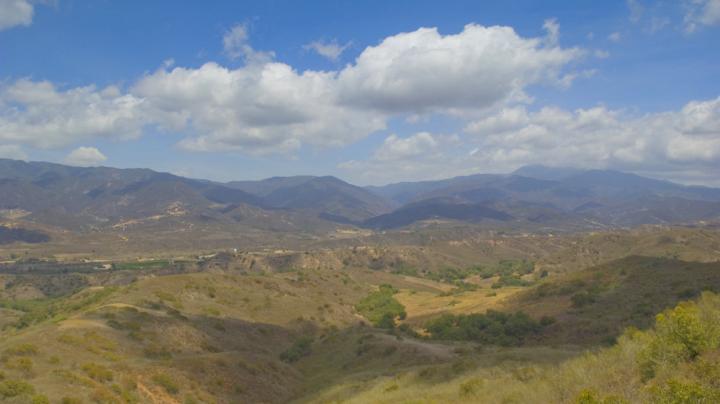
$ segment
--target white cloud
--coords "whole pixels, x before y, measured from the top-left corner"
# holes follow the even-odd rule
[[[231,70],[209,62],[197,69],[176,68],[170,71],[160,70],[144,78],[133,88],[133,92],[148,101],[150,114],[159,124],[167,129],[187,132],[188,138],[180,144],[187,149],[201,151],[244,151],[254,153],[288,152],[297,149],[303,143],[326,147],[344,145],[385,127],[385,120],[376,114],[343,107],[336,102],[334,73],[310,71],[299,73],[286,64],[270,63]]]
[[[462,164],[457,164],[463,159],[465,152],[457,135],[442,135],[425,132],[419,132],[404,138],[394,134],[390,134],[367,161],[352,160],[341,163],[338,167],[349,172],[360,181],[380,183],[387,182],[390,174],[393,181],[445,178],[456,174]]]
[[[107,157],[96,148],[92,147],[78,147],[67,155],[64,162],[70,165],[79,166],[97,166],[107,160]]]
[[[52,83],[45,81],[38,82],[25,79],[21,79],[7,86],[0,88],[0,142],[29,145],[41,148],[56,148],[68,145],[82,139],[98,137],[135,138],[141,135],[145,118],[141,108],[142,100],[130,94],[124,94],[116,87],[112,86],[99,90],[93,86],[79,87],[66,90],[58,90]]]
[[[562,84],[566,77],[558,77],[564,65],[582,55],[579,49],[563,49],[556,45],[549,46],[543,38],[521,38],[511,28],[468,25],[460,34],[442,36],[434,29],[425,28],[387,38],[377,46],[365,49],[355,62],[338,71],[296,71],[291,66],[277,62],[253,63],[233,70],[210,62],[196,69],[188,68],[161,69],[143,78],[131,90],[132,94],[147,101],[146,109],[159,125],[169,130],[181,131],[189,135],[180,145],[186,149],[202,151],[237,150],[255,153],[289,152],[305,144],[324,147],[345,145],[385,127],[387,118],[402,114],[453,113],[460,111],[480,111],[495,105],[526,100],[525,87],[538,83]],[[243,28],[232,34],[231,44],[247,44],[247,31]]]
[[[17,26],[29,26],[32,22],[33,15],[34,11],[33,6],[28,0],[0,0],[0,30],[8,29]]]
[[[303,49],[315,51],[318,54],[334,62],[338,60],[342,54],[352,43],[349,42],[343,45],[341,45],[335,40],[328,42],[321,41],[317,40],[309,43],[303,46]]]
[[[512,28],[496,26],[488,27],[471,24],[458,34],[441,35],[436,28],[423,28],[389,37],[376,46],[366,48],[357,59],[355,64],[345,68],[338,75],[341,101],[347,105],[390,113],[443,113],[485,109],[503,103],[527,100],[526,86],[539,83],[559,84],[562,67],[582,56],[582,51],[574,48],[568,49],[546,45],[553,39],[537,38],[521,38]]]
[[[474,135],[484,151],[480,157],[494,164],[513,166],[521,164],[552,162],[556,165],[612,167],[634,169],[652,167],[665,170],[687,165],[720,167],[720,98],[712,100],[690,102],[680,111],[651,114],[639,117],[627,116],[621,111],[615,111],[600,107],[581,109],[572,112],[549,107],[531,113],[522,108],[507,110],[468,125],[465,131]]]
[[[406,138],[402,138],[394,134],[389,135],[385,140],[381,146],[375,153],[373,158],[378,161],[393,161],[409,159],[420,157],[426,158],[431,155],[439,151],[438,149],[441,144],[445,145],[458,141],[457,136],[448,136],[434,135],[428,132],[420,132]]]
[[[690,0],[688,3],[688,10],[684,18],[685,28],[687,32],[691,33],[697,30],[701,26],[705,26],[720,25],[720,0]]]
[[[621,39],[621,34],[618,32],[614,32],[608,35],[608,39],[613,42],[619,42]]]
[[[234,69],[209,62],[197,68],[176,67],[170,62],[141,78],[125,92],[114,86],[101,89],[91,86],[62,89],[48,82],[22,79],[0,88],[0,142],[43,148],[60,148],[86,139],[101,137],[126,139],[141,137],[147,125],[185,135],[179,146],[194,151],[239,151],[256,154],[293,152],[302,146],[331,147],[346,145],[385,127],[389,118],[414,116],[418,122],[433,114],[452,114],[456,116],[475,116],[494,109],[528,101],[526,87],[536,84],[568,85],[575,76],[588,76],[588,72],[565,72],[567,65],[583,55],[583,50],[558,46],[559,25],[553,19],[545,22],[548,37],[522,38],[510,27],[468,25],[458,34],[441,35],[436,28],[424,28],[386,38],[376,46],[366,48],[353,63],[334,71],[297,71],[287,64],[271,61],[271,54],[255,51],[249,44],[247,26],[237,25],[226,33],[223,43],[226,54],[232,58],[244,58],[245,64]],[[411,149],[436,138],[418,134],[409,140],[389,138],[387,150]]]
[[[390,135],[368,160],[346,162],[338,166],[356,180],[373,183],[385,183],[389,181],[427,179],[486,172],[508,172],[526,164],[620,169],[682,181],[699,182],[720,186],[720,97],[710,100],[689,102],[680,110],[639,116],[627,115],[624,111],[610,110],[602,106],[572,111],[551,107],[532,112],[521,106],[502,108],[468,124],[462,136],[440,136],[422,132],[406,138]]]
[[[27,156],[20,146],[16,145],[10,145],[0,145],[0,158],[13,159],[22,160],[26,160]]]
[[[548,19],[544,21],[543,28],[547,31],[547,36],[546,40],[548,45],[553,46],[557,45],[559,40],[559,31],[560,27],[556,19]]]
[[[241,58],[247,63],[263,63],[271,61],[274,57],[274,53],[257,51],[250,46],[249,39],[248,26],[245,24],[236,24],[223,35],[223,48],[226,55],[231,59],[236,59]]]

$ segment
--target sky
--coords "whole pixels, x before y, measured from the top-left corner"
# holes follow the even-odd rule
[[[524,165],[614,169],[690,184],[720,185],[720,0],[516,1],[280,1],[48,0],[0,0],[0,157],[84,166],[145,167],[191,177],[225,181],[296,175],[333,175],[359,185],[444,178],[477,173],[508,173]]]

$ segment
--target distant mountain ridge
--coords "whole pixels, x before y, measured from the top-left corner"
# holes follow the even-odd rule
[[[582,170],[570,168],[553,168],[541,166],[526,166],[510,174],[482,174],[458,177],[436,181],[391,184],[380,187],[367,187],[371,191],[401,203],[411,203],[417,211],[417,204],[435,204],[437,200],[453,201],[456,205],[469,205],[492,209],[512,216],[515,220],[538,224],[552,224],[559,227],[592,223],[599,226],[630,226],[642,224],[661,224],[690,222],[720,217],[720,189],[698,186],[686,186],[612,170]],[[452,214],[445,214],[435,208],[437,218],[452,218]],[[371,224],[382,227],[375,218]]]
[[[510,174],[480,174],[433,181],[409,182],[369,187],[359,187],[330,176],[275,177],[258,181],[236,181],[224,183],[186,178],[145,169],[87,168],[71,167],[58,164],[0,159],[0,219],[28,221],[75,231],[99,231],[143,224],[168,228],[202,226],[210,231],[241,232],[245,229],[261,229],[274,232],[328,231],[339,226],[350,226],[384,230],[410,226],[428,221],[449,221],[500,227],[566,229],[682,223],[720,219],[720,189],[697,186],[686,186],[613,170],[585,170],[536,166],[523,167]]]
[[[275,177],[259,181],[239,181],[227,183],[229,187],[242,190],[260,197],[267,205],[275,208],[294,209],[301,209],[321,215],[326,218],[334,218],[344,222],[360,221],[389,212],[396,206],[386,199],[360,187],[355,186],[331,176],[316,177],[312,176],[297,176],[295,177]]]

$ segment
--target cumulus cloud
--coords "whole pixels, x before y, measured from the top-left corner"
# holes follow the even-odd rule
[[[467,25],[460,33],[443,35],[434,28],[425,28],[388,37],[376,46],[366,48],[353,63],[334,71],[298,71],[288,64],[272,61],[272,54],[254,50],[250,45],[247,26],[238,24],[224,34],[223,45],[227,57],[244,59],[244,66],[232,68],[210,63],[194,68],[176,67],[171,62],[144,76],[124,92],[113,86],[103,89],[92,86],[62,89],[48,82],[23,79],[0,88],[0,141],[46,148],[61,147],[92,137],[134,138],[140,136],[147,125],[186,135],[179,146],[194,151],[241,151],[251,153],[288,153],[306,145],[325,147],[346,145],[385,127],[389,118],[413,115],[478,113],[493,107],[529,100],[526,87],[535,84],[567,85],[577,74],[563,72],[568,64],[582,56],[582,50],[561,48],[557,43],[558,24],[550,20],[544,24],[549,36],[538,38],[523,38],[510,27]]]
[[[31,145],[40,148],[55,148],[65,146],[79,140],[95,137],[133,138],[141,136],[144,119],[141,109],[142,100],[130,94],[122,94],[119,88],[112,86],[100,90],[93,86],[79,87],[63,90],[46,81],[33,81],[26,79],[21,79],[0,89],[0,142]]]
[[[702,26],[707,26],[720,25],[720,0],[690,0],[688,3],[688,9],[684,18],[685,28],[687,32],[692,33]]]
[[[510,167],[524,164],[552,162],[557,165],[607,167],[634,169],[647,169],[652,167],[669,171],[689,165],[715,167],[720,163],[720,98],[711,100],[690,102],[679,111],[651,114],[639,117],[627,116],[622,112],[599,107],[570,111],[549,107],[543,108],[536,112],[527,112],[523,107],[505,109],[494,115],[469,124],[465,131],[474,136],[481,146],[479,157],[490,163]]]
[[[442,147],[458,142],[458,137],[454,135],[449,136],[435,135],[428,132],[420,132],[406,138],[402,138],[394,134],[389,135],[380,147],[375,153],[373,159],[379,161],[394,161],[412,159],[420,157],[427,158],[441,151]]]
[[[522,38],[512,28],[496,26],[491,27],[469,24],[458,34],[441,35],[436,28],[423,28],[389,37],[376,46],[366,48],[353,64],[340,71],[337,78],[341,103],[355,107],[376,110],[388,113],[445,113],[484,109],[506,102],[515,102],[527,99],[526,86],[539,83],[559,83],[562,68],[582,55],[582,50],[548,45],[545,38]]]
[[[440,35],[436,29],[425,28],[387,38],[378,45],[365,49],[355,62],[337,71],[297,71],[287,64],[276,62],[252,63],[233,70],[210,62],[198,68],[163,68],[142,78],[131,90],[132,94],[146,101],[146,109],[159,125],[170,130],[186,132],[187,137],[180,145],[187,149],[201,151],[237,150],[255,153],[287,152],[297,149],[303,144],[327,147],[347,144],[385,127],[388,118],[402,114],[451,113],[466,110],[479,111],[495,105],[527,99],[524,88],[535,83],[561,84],[559,74],[563,67],[582,53],[579,49],[564,49],[541,38],[521,38],[511,28],[468,25],[457,35]],[[226,37],[227,49],[242,48],[247,42],[247,29],[238,25]]]
[[[389,135],[368,160],[353,160],[340,163],[338,167],[348,172],[360,181],[379,183],[388,181],[388,173],[392,173],[392,179],[396,181],[406,181],[423,179],[444,178],[455,175],[468,168],[464,163],[468,156],[459,136],[435,134],[427,132],[419,132],[407,137],[402,137],[395,134]]]
[[[27,0],[0,0],[0,31],[18,26],[29,26],[32,22],[34,11],[33,5]]]
[[[97,166],[107,160],[107,157],[96,148],[92,147],[78,147],[67,155],[64,161],[67,164],[77,166]]]
[[[376,114],[345,108],[336,102],[333,73],[310,71],[299,73],[286,64],[272,63],[236,69],[229,69],[209,62],[197,69],[176,68],[170,71],[162,69],[140,80],[133,89],[133,93],[139,95],[148,102],[151,114],[158,124],[171,130],[188,132],[188,137],[180,145],[186,149],[200,151],[230,151],[235,150],[256,153],[287,152],[294,150],[304,143],[320,146],[337,146],[346,144],[385,127],[385,120]]]
[[[324,57],[334,62],[338,60],[342,54],[351,44],[350,42],[343,45],[341,45],[335,40],[328,42],[318,40],[309,43],[303,46],[303,49],[307,50],[311,50]]]
[[[681,181],[702,182],[720,187],[720,98],[690,102],[680,110],[636,116],[601,106],[570,111],[554,107],[546,107],[530,112],[523,106],[501,108],[467,125],[462,136],[440,136],[422,132],[406,138],[390,135],[378,148],[371,157],[363,161],[348,161],[339,166],[357,180],[374,183],[388,182],[388,173],[392,173],[393,180],[415,180],[487,172],[506,173],[526,164],[538,164],[592,168],[611,168],[632,171]]]
[[[618,32],[614,32],[608,35],[608,39],[613,42],[619,42],[621,39],[621,34]]]

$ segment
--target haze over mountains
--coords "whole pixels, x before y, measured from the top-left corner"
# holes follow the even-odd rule
[[[647,224],[686,223],[720,218],[720,189],[681,185],[616,171],[527,166],[507,175],[480,174],[433,181],[400,183],[381,186],[359,187],[333,177],[296,176],[271,178],[260,181],[239,181],[224,183],[192,179],[146,169],[82,168],[56,164],[2,159],[0,163],[0,210],[5,220],[41,224],[74,231],[82,231],[124,228],[151,223],[184,226],[207,223],[231,228],[238,226],[276,231],[323,231],[341,226],[386,230],[422,223],[426,221],[478,223],[491,227],[528,229],[547,228],[566,230]]]

